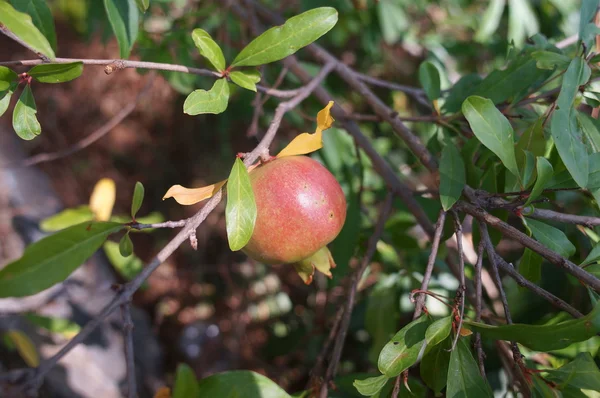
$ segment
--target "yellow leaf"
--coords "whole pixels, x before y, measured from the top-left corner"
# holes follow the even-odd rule
[[[35,347],[33,343],[29,337],[22,332],[17,330],[8,330],[7,335],[15,345],[20,355],[28,366],[33,367],[37,367],[40,361],[39,356]]]
[[[227,180],[223,180],[223,181],[203,187],[194,189],[186,188],[180,185],[175,185],[170,188],[164,196],[162,200],[173,197],[180,205],[192,205],[215,195],[223,186]]]
[[[289,156],[302,155],[313,152],[323,147],[322,140],[322,131],[329,129],[334,121],[330,111],[335,102],[330,101],[327,106],[318,113],[317,118],[317,127],[314,134],[307,133],[303,133],[294,138],[277,156],[279,158]]]
[[[167,387],[162,387],[158,389],[154,396],[154,398],[171,398],[171,392],[169,388]]]
[[[460,335],[463,337],[469,336],[473,334],[473,332],[471,330],[464,327],[461,327],[460,331]]]
[[[115,182],[111,179],[107,178],[103,178],[97,182],[90,198],[89,206],[94,215],[94,218],[99,221],[108,221],[111,216],[113,207],[115,202],[116,192]]]

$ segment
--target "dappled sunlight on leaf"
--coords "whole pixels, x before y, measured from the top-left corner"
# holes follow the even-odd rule
[[[115,182],[109,178],[103,178],[97,182],[90,198],[89,207],[93,214],[95,219],[99,221],[107,221],[110,219],[115,201],[116,195],[116,189]]]

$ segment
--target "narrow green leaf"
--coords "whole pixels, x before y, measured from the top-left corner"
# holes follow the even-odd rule
[[[421,377],[427,386],[431,388],[436,394],[440,392],[446,387],[450,357],[451,339],[447,339],[441,343],[435,346],[430,350],[426,351],[420,363],[420,373]]]
[[[516,48],[522,48],[525,42],[525,39],[539,32],[539,24],[536,16],[528,0],[508,0],[509,19],[508,24],[508,41],[514,41]]]
[[[378,361],[378,367],[381,373],[389,377],[395,377],[415,363],[422,348],[425,343],[425,334],[430,322],[429,318],[425,314],[402,328],[384,347],[381,352]]]
[[[441,89],[440,75],[438,69],[431,61],[426,61],[421,63],[419,67],[418,74],[419,81],[425,92],[429,100],[432,101],[440,97]]]
[[[528,280],[535,283],[539,282],[541,278],[541,266],[543,262],[543,258],[538,254],[532,251],[528,248],[525,248],[524,252],[519,264],[519,273]]]
[[[372,396],[376,394],[384,387],[387,382],[389,378],[383,375],[376,377],[372,377],[362,380],[354,380],[353,385],[361,395],[366,396]]]
[[[600,152],[600,120],[594,118],[587,114],[583,112],[577,112],[577,119],[581,128],[583,132],[587,137],[587,138],[592,145],[594,152]]]
[[[255,372],[241,370],[243,371],[229,371],[212,375],[199,381],[199,395],[187,395],[184,397],[222,397],[267,398],[292,398],[285,391],[274,382],[268,378]],[[179,398],[174,395],[173,398]]]
[[[104,6],[110,23],[119,45],[121,59],[127,59],[136,40],[138,35],[139,15],[138,8],[133,0],[104,0]]]
[[[63,281],[80,265],[90,257],[102,244],[110,234],[117,232],[123,228],[122,224],[107,222],[86,222],[68,228],[47,237],[28,246],[21,258],[9,264],[0,271],[0,297],[20,297],[32,295]]]
[[[600,4],[600,0],[582,0],[581,4],[579,26],[579,36],[580,40],[587,37],[588,29],[590,23],[596,14],[596,12]],[[588,52],[591,48],[590,43],[584,40],[584,44],[586,44]]]
[[[526,225],[531,231],[533,235],[537,240],[548,248],[554,251],[567,259],[574,254],[576,250],[575,246],[571,243],[565,234],[561,230],[539,221],[527,218]]]
[[[458,343],[453,351],[451,352],[448,371],[446,396],[454,398],[481,397],[493,397],[493,394],[485,379],[481,376],[478,366],[470,350],[467,338],[459,338]]]
[[[584,188],[588,186],[589,166],[588,154],[582,131],[576,117],[576,112],[572,109],[561,109],[555,111],[552,117],[550,128],[552,137],[559,155],[573,179],[580,187]]]
[[[463,102],[469,95],[473,94],[475,90],[482,81],[482,78],[477,74],[467,74],[459,79],[459,81],[451,88],[442,108],[445,113],[455,113],[459,111]]]
[[[556,323],[544,325],[510,324],[512,325],[494,326],[468,321],[464,321],[473,331],[481,333],[484,337],[496,340],[515,341],[535,351],[550,351],[564,348],[574,343],[584,341],[592,337],[600,331],[600,303],[598,303],[591,312],[582,318]]]
[[[542,69],[553,70],[556,68],[560,69],[564,69],[568,67],[569,63],[571,62],[571,58],[567,56],[560,53],[549,51],[535,51],[530,54],[536,61],[537,68]]]
[[[529,205],[532,201],[539,197],[552,177],[553,175],[553,167],[547,159],[537,156],[536,162],[537,178],[533,188],[525,206]]]
[[[0,92],[7,90],[16,82],[18,77],[17,73],[7,67],[3,66],[0,66]]]
[[[466,182],[466,178],[465,167],[460,153],[453,143],[449,142],[443,147],[440,163],[440,200],[443,208],[447,211],[454,205],[461,195]]]
[[[7,90],[0,91],[0,116],[1,116],[5,113],[8,108],[13,93],[17,86],[17,84],[16,83],[12,83]]]
[[[46,38],[54,51],[57,49],[57,44],[54,20],[50,8],[49,8],[46,0],[11,0],[11,3],[16,10],[26,13],[30,15],[34,24]]]
[[[12,123],[15,131],[19,137],[25,140],[31,140],[41,133],[41,126],[38,121],[36,116],[37,110],[33,95],[30,86],[26,85],[14,109]]]
[[[61,83],[70,81],[75,79],[81,75],[83,71],[83,62],[72,62],[74,63],[54,64],[43,64],[35,66],[28,71],[28,74],[41,83]]]
[[[434,321],[427,329],[425,335],[425,340],[428,347],[432,347],[440,343],[446,339],[450,334],[452,326],[452,316],[447,316]]]
[[[120,275],[127,280],[131,280],[137,276],[143,269],[143,261],[134,254],[127,257],[121,255],[118,242],[106,241],[103,246],[103,249],[109,261]],[[148,286],[145,281],[141,288],[144,289]]]
[[[525,155],[524,151],[528,151],[536,157],[539,156],[544,156],[546,149],[546,140],[544,136],[543,127],[545,119],[544,117],[539,117],[537,121],[529,126],[523,133],[516,144],[515,148],[517,163],[521,168],[525,163]]]
[[[479,27],[477,31],[475,36],[475,40],[479,42],[484,42],[488,41],[497,30],[500,23],[505,6],[506,0],[491,0],[480,22]]]
[[[585,259],[580,265],[581,267],[594,263],[598,262],[599,259],[600,261],[600,242],[594,245],[594,246],[588,255]]]
[[[513,129],[506,117],[497,109],[491,100],[476,96],[469,96],[462,105],[462,111],[469,123],[474,134],[481,142],[485,146],[498,156],[506,168],[519,179],[521,178],[518,169],[516,161],[514,148]]]
[[[227,107],[229,98],[229,86],[226,79],[217,79],[210,91],[202,90],[195,90],[187,97],[184,103],[184,113],[190,115],[207,114],[205,113],[218,114],[224,112]]]
[[[256,70],[244,70],[242,71],[235,71],[231,72],[229,76],[234,83],[243,88],[256,92],[256,85],[261,79],[260,73]]]
[[[549,380],[554,382],[560,386],[568,386],[593,391],[600,391],[600,371],[590,353],[586,352],[583,352],[578,354],[574,360],[556,370],[546,370]]]
[[[256,38],[245,47],[233,61],[232,66],[255,66],[269,63],[280,60],[292,54],[315,41],[329,31],[337,23],[338,17],[338,13],[334,8],[328,7],[320,7],[305,12],[289,19],[282,25],[271,28]]]
[[[178,365],[176,372],[175,381],[173,388],[172,398],[187,398],[200,397],[200,392],[198,383],[194,371],[186,364],[182,363]]]
[[[28,321],[36,325],[53,333],[64,335],[66,337],[71,338],[79,332],[81,328],[79,325],[67,319],[61,318],[43,316],[31,313],[25,315]]]
[[[570,109],[573,105],[575,98],[580,86],[584,85],[589,81],[591,74],[591,69],[585,60],[580,57],[575,57],[570,63],[563,77],[563,83],[558,97],[556,102],[559,109],[564,109],[562,110]]]
[[[133,220],[135,220],[135,217],[141,206],[143,201],[144,197],[145,190],[143,184],[139,182],[136,182],[133,195],[131,207],[131,215]]]
[[[201,55],[207,59],[217,71],[223,71],[226,66],[225,59],[222,51],[218,44],[216,43],[208,33],[202,29],[197,28],[192,31],[192,38]]]
[[[145,13],[149,7],[150,0],[136,0],[136,5],[137,5],[140,12]]]
[[[45,219],[40,222],[40,229],[47,232],[53,232],[87,221],[93,220],[94,214],[87,205],[66,209],[56,214]]]
[[[247,169],[241,160],[237,157],[228,179],[227,186],[226,225],[229,244],[231,250],[236,251],[242,249],[250,239],[253,232],[257,214],[256,204]]]
[[[128,257],[132,255],[133,253],[133,243],[129,235],[128,231],[121,239],[119,243],[119,248],[120,254],[124,257]]]
[[[28,14],[17,11],[8,2],[0,1],[0,23],[22,40],[34,50],[50,59],[55,58],[55,53],[47,39],[34,24],[31,17]]]

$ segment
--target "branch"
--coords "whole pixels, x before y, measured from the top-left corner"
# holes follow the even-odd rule
[[[135,359],[134,355],[133,332],[134,326],[131,315],[131,302],[129,301],[121,306],[123,321],[123,330],[124,336],[125,354],[127,374],[127,394],[128,398],[137,398],[136,376],[135,371]]]
[[[575,277],[581,282],[593,288],[595,291],[600,292],[600,280],[593,275],[566,259],[520,231],[482,209],[462,201],[456,203],[457,208],[473,216],[479,220],[484,222],[493,228],[499,230],[504,236],[512,238],[535,252],[539,254],[553,264],[563,269],[567,272]]]
[[[478,256],[475,268],[475,291],[476,289],[475,318],[475,322],[481,322],[482,300],[482,282],[481,278],[482,274],[482,266],[484,247],[483,239],[478,244]],[[484,362],[485,358],[485,354],[482,347],[481,335],[478,331],[474,335],[474,346],[477,353],[477,358],[480,374],[484,377],[486,376]]]
[[[455,227],[455,234],[457,245],[459,260],[459,268],[460,284],[457,290],[456,296],[457,306],[460,306],[459,313],[459,322],[456,329],[456,335],[453,342],[451,350],[454,350],[458,341],[464,320],[465,294],[466,288],[464,266],[464,253],[462,239],[463,241],[462,227],[458,216],[456,212],[452,211]]]
[[[65,149],[54,152],[38,154],[25,159],[13,165],[9,164],[4,166],[5,168],[24,167],[28,167],[39,164],[56,160],[69,156],[86,148],[102,138],[129,116],[145,96],[151,87],[154,80],[155,76],[150,76],[147,83],[140,91],[133,102],[128,103],[122,110],[110,119],[103,125],[87,136],[73,145]]]
[[[446,213],[444,210],[440,210],[437,222],[435,228],[435,233],[432,242],[431,252],[429,256],[427,265],[423,277],[422,283],[420,289],[422,291],[426,291],[428,288],[433,269],[437,255],[446,217]],[[417,298],[413,318],[414,319],[418,318],[421,314],[425,301],[425,295],[419,294]]]
[[[116,59],[90,59],[68,58],[56,58],[52,60],[45,59],[8,61],[0,62],[0,66],[33,66],[48,63],[66,63],[81,62],[85,65],[96,66],[105,66],[105,74],[111,74],[116,71],[133,68],[138,69],[156,70],[178,72],[210,77],[217,78],[222,78],[221,73],[205,69],[190,67],[183,65],[151,62]],[[290,90],[283,90],[257,85],[257,90],[272,96],[280,98],[293,98],[303,89],[301,88]]]
[[[589,228],[600,225],[600,218],[591,216],[583,216],[567,214],[544,209],[535,209],[533,213],[528,215],[528,216],[536,219],[540,219],[554,221],[564,223],[580,225],[585,226]]]
[[[331,360],[328,367],[325,378],[321,386],[320,393],[320,398],[327,398],[328,388],[328,384],[335,376],[342,352],[347,332],[349,326],[357,288],[363,274],[370,262],[376,250],[376,246],[384,231],[385,223],[389,217],[392,209],[393,199],[393,195],[389,192],[380,211],[379,217],[373,234],[369,240],[367,250],[360,265],[357,269],[353,276],[351,287],[344,307],[344,311],[334,347]]]
[[[67,354],[77,345],[82,342],[111,314],[118,308],[129,302],[132,296],[142,284],[154,271],[161,264],[182,244],[194,234],[196,230],[221,201],[223,190],[219,190],[205,205],[200,211],[186,221],[182,229],[154,258],[134,279],[124,285],[122,289],[104,309],[84,326],[79,333],[54,355],[41,363],[32,373],[28,373],[29,379],[24,381],[23,388],[28,389],[38,389],[47,373],[57,364],[59,360]],[[325,67],[312,81],[301,89],[298,96],[287,102],[281,103],[278,107],[274,118],[267,133],[254,150],[245,156],[244,163],[247,167],[254,163],[257,159],[267,151],[270,144],[274,138],[284,113],[308,97],[318,86],[333,66],[331,65]],[[18,369],[10,373],[8,377],[15,374],[22,374],[22,370]]]

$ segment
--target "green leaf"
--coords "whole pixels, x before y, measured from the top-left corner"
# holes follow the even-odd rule
[[[209,113],[214,114],[218,114],[224,112],[227,107],[229,98],[229,86],[225,78],[216,80],[212,88],[209,91],[198,89],[189,94],[184,103],[184,113],[191,115],[205,114]]]
[[[376,377],[372,377],[362,380],[355,380],[353,385],[361,395],[368,396],[372,396],[376,394],[384,387],[387,382],[389,378],[384,375]]]
[[[47,0],[11,0],[13,7],[18,11],[26,13],[30,15],[34,24],[46,38],[54,51],[57,49],[57,45],[54,21],[51,11],[47,4]]]
[[[459,111],[463,102],[468,96],[472,94],[482,80],[478,74],[469,74],[460,78],[460,80],[449,90],[449,94],[444,103],[443,110],[446,113],[454,113]]]
[[[22,257],[4,267],[0,272],[0,297],[20,297],[32,295],[63,281],[98,249],[110,234],[117,232],[124,228],[121,224],[109,222],[85,222],[63,230],[34,243],[27,247]]]
[[[381,373],[389,377],[395,377],[415,363],[422,348],[425,343],[425,334],[427,329],[430,324],[430,319],[425,315],[423,315],[405,326],[385,345],[380,354],[378,361],[378,367]]]
[[[454,398],[469,397],[493,397],[493,393],[485,380],[481,375],[477,363],[473,357],[469,347],[467,338],[459,338],[458,343],[453,351],[451,352],[447,377],[447,387],[446,396]]]
[[[64,335],[66,337],[71,338],[77,334],[80,331],[81,327],[77,324],[67,319],[61,318],[41,316],[33,313],[30,313],[25,315],[28,321],[36,325],[53,333]]]
[[[587,352],[583,352],[578,354],[574,360],[556,370],[546,370],[549,380],[554,382],[560,386],[569,386],[581,389],[596,391],[600,391],[600,371],[591,355]]]
[[[334,8],[328,7],[320,7],[305,12],[289,19],[282,25],[271,28],[256,38],[245,47],[237,56],[231,65],[234,66],[255,66],[269,63],[283,59],[315,41],[334,27],[338,19],[338,13]]]
[[[591,49],[590,43],[585,41],[588,32],[588,28],[590,23],[596,14],[597,9],[600,4],[600,0],[582,0],[581,4],[579,26],[579,38],[584,41],[588,51],[592,50]]]
[[[515,341],[535,351],[550,351],[564,348],[574,343],[584,341],[592,337],[600,331],[600,303],[598,303],[591,312],[582,318],[544,325],[510,324],[512,325],[494,326],[465,320],[465,324],[476,332],[480,332],[484,337],[497,340]]]
[[[14,87],[12,87],[7,90],[3,91],[0,92],[0,116],[2,116],[6,111],[7,110],[10,103],[10,100],[14,91]]]
[[[525,42],[525,39],[539,32],[539,24],[536,16],[528,0],[508,0],[509,19],[508,26],[508,41],[514,41],[516,48],[521,48]]]
[[[537,283],[541,278],[541,266],[543,262],[543,258],[538,254],[532,251],[528,248],[525,248],[523,255],[519,264],[519,273],[528,280],[532,282]]]
[[[220,47],[205,30],[197,28],[192,31],[192,38],[201,55],[207,59],[217,71],[223,71],[226,67],[224,55]]]
[[[537,156],[536,162],[537,178],[533,188],[525,206],[529,205],[533,200],[540,196],[543,191],[553,175],[553,167],[547,159]]]
[[[577,120],[575,111],[572,109],[559,109],[554,112],[551,122],[551,134],[558,152],[564,164],[576,183],[584,189],[588,184],[589,164],[587,149],[583,137],[583,133]]]
[[[419,67],[418,74],[419,81],[425,92],[429,100],[432,101],[440,97],[441,90],[440,87],[441,85],[439,72],[437,68],[433,63],[429,61],[422,62]]]
[[[204,397],[222,397],[267,398],[290,398],[290,395],[270,379],[255,372],[254,371],[228,371],[210,376],[199,381],[199,396]],[[192,394],[185,397],[192,397]]]
[[[594,118],[587,114],[583,112],[577,112],[577,119],[582,130],[593,147],[594,152],[600,152],[600,120]]]
[[[56,214],[45,219],[40,222],[40,229],[47,232],[53,232],[87,221],[93,220],[94,214],[87,205],[86,205],[75,208],[66,209]]]
[[[434,346],[440,343],[446,339],[450,334],[452,327],[452,316],[447,316],[433,322],[427,329],[425,335],[425,340],[428,347]]]
[[[74,63],[54,64],[43,64],[35,66],[28,71],[28,74],[41,83],[61,83],[70,81],[75,79],[81,75],[83,71],[83,62],[72,62]]]
[[[36,116],[37,110],[33,95],[30,86],[26,85],[13,111],[13,119],[12,123],[15,131],[19,137],[25,140],[31,140],[41,133],[41,126],[38,121]]]
[[[17,11],[8,2],[0,1],[0,23],[10,30],[13,34],[22,40],[34,50],[50,59],[56,58],[54,51],[46,38],[33,23],[31,18],[28,14]]]
[[[141,206],[144,198],[145,190],[143,184],[139,182],[136,182],[133,195],[131,207],[131,215],[133,220],[135,220],[135,217]]]
[[[18,77],[17,73],[8,68],[4,66],[0,66],[0,92],[2,92],[7,90],[16,82]]]
[[[444,146],[442,151],[439,170],[440,170],[440,186],[439,188],[441,204],[446,212],[454,205],[461,195],[466,182],[466,178],[465,167],[460,153],[453,143],[449,142]]]
[[[145,13],[149,7],[150,0],[136,0],[136,4],[140,12]]]
[[[544,136],[543,128],[545,119],[544,117],[539,117],[537,121],[529,126],[523,133],[516,144],[515,148],[517,163],[522,168],[525,164],[525,155],[524,151],[527,151],[536,157],[539,156],[544,156],[546,149],[546,140]]]
[[[398,281],[397,275],[394,274],[381,278],[368,296],[365,315],[365,328],[369,334],[372,340],[369,352],[369,358],[372,362],[376,362],[382,349],[397,330],[397,324],[400,317],[398,305],[397,281]]]
[[[136,40],[138,35],[139,13],[134,0],[104,0],[104,5],[110,24],[119,44],[120,54],[120,58],[127,59]]]
[[[128,231],[121,239],[119,244],[119,248],[120,254],[124,257],[128,257],[132,255],[133,253],[133,243],[129,235]]]
[[[234,83],[243,88],[256,92],[256,85],[261,79],[260,73],[256,70],[244,70],[242,71],[235,71],[231,72],[229,76]]]
[[[173,388],[172,398],[189,398],[200,397],[199,384],[197,380],[194,371],[186,364],[182,363],[178,365],[176,372],[175,381]]]
[[[539,221],[528,218],[526,220],[526,225],[531,231],[534,237],[541,243],[551,250],[552,250],[564,257],[568,258],[574,254],[576,250],[575,246],[571,243],[565,234],[561,230]]]
[[[227,186],[226,225],[229,244],[231,250],[236,251],[242,249],[250,239],[253,232],[257,214],[256,204],[247,169],[241,160],[237,157],[228,179]]]
[[[447,383],[448,372],[450,357],[451,339],[446,339],[442,344],[438,344],[424,354],[420,364],[420,373],[421,377],[427,386],[429,387],[437,394],[443,390]]]
[[[475,40],[479,42],[484,42],[488,41],[497,30],[500,23],[505,6],[506,0],[491,0],[481,20],[480,19],[479,27],[477,31],[475,36]]]
[[[535,51],[530,54],[536,61],[536,67],[540,69],[553,70],[556,68],[563,69],[567,68],[571,61],[571,58],[567,56],[560,53],[549,51]]]
[[[580,57],[576,57],[570,63],[563,77],[563,83],[558,97],[556,101],[558,108],[564,110],[572,108],[575,98],[580,86],[585,84],[589,81],[591,74],[591,69],[584,59]]]
[[[118,243],[110,241],[106,241],[103,246],[104,251],[109,261],[118,273],[127,280],[131,280],[141,272],[143,268],[143,262],[140,258],[133,254],[127,257],[123,257],[120,252],[120,248]],[[147,287],[147,283],[145,281],[142,287],[143,289]]]
[[[599,259],[600,261],[600,242],[594,245],[594,246],[588,255],[585,259],[580,265],[581,267],[594,263],[598,262]]]
[[[476,96],[469,96],[462,105],[462,111],[469,123],[474,134],[481,142],[484,145],[498,156],[507,169],[520,180],[520,175],[517,167],[514,148],[513,129],[506,117],[497,109],[491,100]]]

